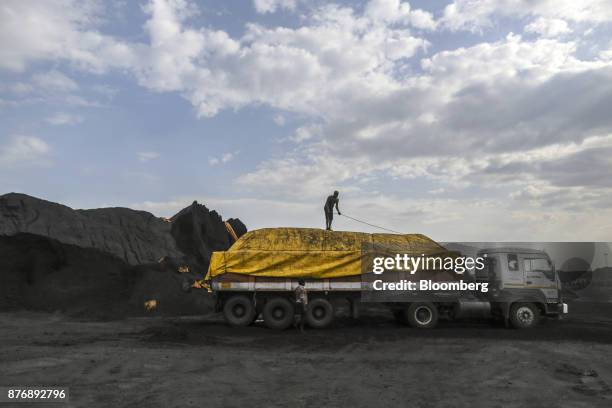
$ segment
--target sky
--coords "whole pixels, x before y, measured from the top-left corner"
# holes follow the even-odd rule
[[[168,217],[195,200],[227,217],[240,217],[250,229],[279,226],[324,227],[323,201],[334,190],[340,190],[340,210],[353,217],[402,232],[425,234],[439,241],[612,241],[612,5],[609,0],[456,0],[414,1],[384,0],[327,2],[316,0],[139,1],[3,0],[0,4],[0,193],[20,192],[79,208],[125,206]],[[334,229],[376,231],[371,227],[336,215]]]

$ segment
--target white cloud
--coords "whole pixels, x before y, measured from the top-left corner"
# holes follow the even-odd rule
[[[285,116],[279,114],[275,116],[274,116],[273,120],[275,124],[276,124],[279,126],[284,126],[286,122]]]
[[[300,28],[269,28],[254,24],[248,25],[244,37],[234,40],[222,32],[187,27],[179,11],[170,8],[152,9],[149,25],[156,59],[171,61],[168,67],[155,63],[155,69],[140,78],[143,85],[156,89],[181,91],[198,109],[201,115],[212,116],[222,109],[261,104],[310,117],[315,122],[299,127],[289,139],[302,145],[302,149],[281,158],[271,158],[237,179],[238,186],[267,194],[315,197],[323,190],[339,186],[350,189],[373,174],[381,173],[391,177],[433,180],[448,191],[472,185],[477,181],[496,189],[511,186],[520,170],[508,170],[519,163],[505,166],[506,175],[494,170],[503,159],[502,153],[510,151],[518,155],[548,146],[580,143],[595,132],[612,130],[612,124],[598,106],[612,98],[612,90],[602,85],[611,74],[608,60],[577,58],[577,41],[546,38],[531,40],[512,34],[499,41],[439,52],[421,60],[422,72],[411,70],[405,75],[398,75],[418,50],[426,47],[427,40],[412,35],[415,15],[424,16],[405,3],[389,0],[369,2],[362,13],[352,8],[330,5],[313,9]],[[544,37],[567,31],[561,22],[542,21],[528,28],[529,32],[539,30]],[[480,28],[490,23],[485,1],[474,5]],[[539,182],[555,184],[552,168]],[[158,36],[167,40],[160,55],[155,48]],[[576,21],[587,17],[551,16],[546,17]],[[546,8],[535,8],[521,15],[535,15]],[[563,103],[566,97],[581,101],[576,104]],[[514,10],[501,8],[502,15],[513,15]],[[220,158],[210,157],[213,166],[222,162]],[[170,44],[180,44],[178,52]]]
[[[24,71],[29,63],[40,61],[63,60],[71,62],[78,67],[97,72],[103,72],[110,67],[132,67],[137,59],[132,48],[127,45],[99,32],[97,28],[104,12],[104,4],[96,1],[54,0],[41,1],[29,0],[8,0],[3,2],[0,13],[0,68],[16,71]]]
[[[339,157],[327,155],[321,152],[312,151],[305,156],[298,154],[285,155],[281,158],[273,158],[260,164],[255,170],[238,177],[236,182],[241,189],[255,191],[259,191],[262,196],[276,196],[314,198],[320,195],[322,191],[332,191],[337,188],[341,187],[346,191],[354,191],[358,189],[350,182],[375,170],[376,166],[371,164],[369,160],[364,158],[346,159]]]
[[[20,82],[16,82],[8,87],[9,90],[14,93],[20,95],[28,94],[32,92],[34,89],[32,85],[27,83]]]
[[[370,101],[344,99],[343,104],[351,114],[340,113],[318,128],[317,133],[323,136],[291,156],[271,159],[236,180],[241,188],[265,189],[267,194],[286,194],[314,198],[324,190],[337,187],[353,187],[363,178],[379,173],[406,180],[423,180],[452,192],[469,186],[496,190],[520,200],[521,182],[530,181],[555,192],[571,183],[573,192],[590,198],[581,203],[564,194],[564,200],[547,200],[548,206],[556,211],[571,206],[585,214],[595,205],[600,206],[610,201],[612,186],[603,175],[612,172],[612,161],[604,159],[611,139],[607,136],[591,136],[602,129],[612,132],[612,124],[605,110],[598,108],[604,100],[612,100],[612,87],[604,86],[612,76],[612,70],[600,61],[581,61],[574,57],[575,45],[546,39],[525,42],[517,35],[501,41],[437,54],[423,61],[425,74],[404,88]],[[309,137],[297,137],[296,141],[310,141]],[[577,104],[566,104],[571,97]]]
[[[304,142],[310,140],[314,137],[321,132],[321,127],[318,125],[310,125],[306,126],[302,126],[297,128],[293,134],[293,135],[289,137],[289,140],[298,143]]]
[[[277,11],[282,9],[289,10],[295,10],[297,4],[297,0],[253,0],[254,7],[258,13],[273,13]]]
[[[36,74],[32,77],[32,81],[40,90],[52,92],[70,92],[78,90],[79,86],[76,82],[64,74],[56,70],[52,70],[45,73]]]
[[[16,135],[8,138],[4,143],[0,144],[0,166],[6,168],[10,168],[28,166],[44,165],[49,163],[48,156],[51,150],[48,144],[43,140],[37,137],[20,135]]]
[[[548,19],[558,19],[568,21],[596,24],[612,21],[612,3],[607,0],[583,0],[579,1],[569,0],[454,0],[451,4],[447,5],[439,22],[443,26],[455,30],[481,31],[494,25],[497,19],[505,17],[513,17],[520,18],[528,16],[539,16]]]
[[[393,70],[405,59],[410,58],[428,45],[427,41],[411,34],[409,27],[431,28],[433,21],[427,12],[411,9],[408,3],[395,1],[372,1],[362,16],[351,8],[328,5],[309,10],[305,17],[307,25],[294,29],[280,27],[268,28],[255,24],[247,24],[244,37],[233,39],[224,31],[205,28],[191,28],[185,21],[198,12],[191,2],[153,0],[143,8],[150,17],[144,26],[150,40],[148,44],[122,41],[97,31],[104,7],[78,3],[67,0],[52,0],[39,7],[40,3],[11,1],[3,9],[3,27],[0,31],[0,48],[17,50],[1,60],[12,61],[4,68],[24,70],[27,63],[42,60],[67,61],[77,68],[100,73],[112,68],[125,69],[137,76],[139,84],[156,91],[178,91],[194,105],[202,116],[214,116],[219,110],[263,103],[277,108],[314,115],[321,111],[328,96],[322,90],[333,94],[348,93],[357,85],[367,83],[373,93],[394,85]],[[56,78],[40,78],[48,83],[75,89],[77,85],[60,79],[61,73],[55,71],[48,74]],[[36,26],[35,21],[47,21],[40,27]],[[23,31],[27,32],[26,39],[18,38]],[[45,39],[39,43],[33,40],[37,37]]]
[[[251,104],[264,104],[294,112],[317,114],[324,109],[328,96],[351,92],[356,86],[370,88],[373,93],[392,86],[396,83],[391,74],[395,64],[413,56],[428,45],[424,39],[414,36],[409,32],[410,21],[380,19],[365,15],[356,15],[353,9],[329,5],[314,9],[307,17],[308,24],[296,29],[280,27],[268,28],[255,24],[247,24],[245,36],[235,40],[223,31],[190,28],[185,23],[182,3],[177,4],[155,1],[146,10],[151,15],[146,25],[151,41],[146,67],[138,72],[141,85],[160,91],[179,91],[194,105],[201,116],[214,116],[220,109],[239,108]]]
[[[228,152],[223,154],[219,157],[209,157],[209,165],[213,166],[219,164],[225,164],[229,162],[235,158],[235,155],[239,152]]]
[[[431,13],[419,9],[413,10],[408,2],[402,2],[399,0],[371,0],[366,4],[365,15],[375,21],[383,21],[389,23],[405,23],[421,29],[435,29],[435,22]]]
[[[57,107],[63,105],[85,107],[99,107],[105,104],[98,101],[98,96],[102,96],[107,101],[112,98],[112,89],[94,86],[82,88],[75,80],[59,70],[55,69],[33,74],[29,83],[22,82],[18,82],[8,85],[0,85],[0,90],[7,89],[13,94],[8,103],[13,106],[18,106],[39,103],[44,103]],[[80,122],[83,119],[74,114],[70,119],[63,113],[59,116],[47,119],[47,121],[53,124],[72,124]],[[90,90],[97,94],[95,99],[85,96]]]
[[[81,116],[63,112],[58,112],[51,116],[46,119],[47,122],[53,125],[59,126],[62,125],[74,125],[82,122],[84,120]]]
[[[158,152],[148,151],[144,151],[142,152],[138,152],[137,155],[139,161],[144,163],[145,162],[156,159],[160,157],[160,155]]]
[[[525,28],[525,32],[534,33],[539,34],[544,37],[555,37],[560,35],[569,33],[572,31],[569,27],[566,21],[559,19],[549,19],[540,17],[528,24]]]

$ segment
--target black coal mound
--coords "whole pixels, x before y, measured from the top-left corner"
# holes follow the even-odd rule
[[[227,249],[234,241],[220,215],[195,202],[167,221],[148,213],[124,208],[110,208],[91,210],[73,210],[68,207],[20,194],[8,194],[0,197],[0,310],[28,309],[33,310],[63,311],[69,314],[100,317],[115,317],[144,314],[144,301],[156,299],[158,314],[200,314],[210,310],[212,300],[201,290],[185,293],[181,289],[206,272],[212,251]],[[238,237],[246,232],[246,228],[240,220],[227,220]]]
[[[192,205],[182,210],[170,219],[171,223],[171,234],[174,238],[177,247],[185,255],[185,261],[194,267],[199,269],[204,266],[208,268],[212,251],[221,251],[227,249],[234,240],[228,231],[220,215],[215,211],[210,211],[204,206],[194,201]],[[242,233],[237,236],[241,236],[246,232],[246,228],[240,220],[230,219]]]

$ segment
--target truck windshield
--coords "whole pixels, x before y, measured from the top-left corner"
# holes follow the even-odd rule
[[[524,259],[524,267],[526,272],[540,272],[544,274],[549,280],[554,280],[554,272],[552,267],[552,263],[548,259],[544,258],[535,258],[531,259]]]

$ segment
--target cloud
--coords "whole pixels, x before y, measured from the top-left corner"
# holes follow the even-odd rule
[[[65,125],[74,125],[82,122],[84,120],[81,116],[63,112],[59,112],[47,118],[46,121],[51,124],[56,126]]]
[[[428,42],[410,32],[410,27],[421,28],[433,25],[432,17],[424,11],[411,9],[407,2],[373,0],[361,15],[354,8],[326,5],[309,9],[305,17],[307,24],[295,29],[280,27],[267,28],[257,24],[247,24],[245,34],[239,38],[232,38],[226,31],[188,26],[188,19],[199,12],[189,1],[152,0],[143,8],[149,17],[144,27],[150,42],[128,42],[98,32],[105,8],[91,3],[77,3],[67,0],[51,0],[43,5],[28,1],[10,1],[3,9],[0,43],[1,48],[12,50],[1,60],[12,61],[4,68],[24,70],[27,63],[45,60],[66,61],[76,68],[95,73],[102,73],[112,69],[126,70],[136,77],[142,86],[158,92],[179,92],[194,105],[201,116],[212,116],[224,109],[236,109],[249,105],[264,104],[294,112],[316,114],[321,111],[320,105],[326,101],[325,88],[332,94],[349,93],[358,83],[369,83],[373,92],[394,85],[393,72],[399,64],[427,47]],[[61,81],[59,72],[52,72],[51,78],[42,78],[47,84],[74,88],[77,84]],[[36,26],[35,21],[47,21],[46,25]],[[22,30],[28,33],[24,39],[20,37]],[[38,37],[45,39],[39,43],[33,40]]]
[[[32,75],[29,82],[16,82],[10,85],[0,85],[0,89],[4,88],[12,92],[13,95],[11,99],[6,102],[12,106],[18,106],[39,103],[44,103],[55,106],[64,105],[86,107],[98,107],[103,105],[96,100],[84,96],[90,88],[88,86],[84,89],[72,78],[57,69],[47,71],[39,72]],[[109,99],[109,95],[104,95],[94,87],[91,90]],[[61,122],[63,118],[57,118],[56,122]],[[74,114],[72,119],[79,119]],[[65,120],[67,114],[62,114]]]
[[[580,7],[574,17],[539,3],[522,13],[505,3],[498,11],[490,2],[473,3],[475,14],[464,23],[486,28],[492,16],[534,16],[524,31],[540,35],[532,40],[513,34],[499,40],[437,52],[416,61],[419,50],[427,50],[428,40],[414,35],[411,28],[434,29],[440,24],[450,24],[447,16],[438,22],[401,1],[369,1],[362,10],[329,4],[309,11],[301,28],[247,26],[243,38],[233,39],[223,32],[188,27],[180,10],[167,6],[150,9],[149,29],[153,45],[154,69],[140,78],[143,85],[154,89],[179,91],[206,117],[225,109],[261,103],[283,111],[299,113],[312,121],[298,128],[289,139],[303,147],[292,154],[271,158],[236,179],[241,188],[263,191],[271,196],[284,194],[314,198],[321,190],[339,186],[358,190],[361,182],[376,174],[403,179],[425,179],[438,183],[427,190],[456,191],[479,183],[514,194],[513,183],[527,165],[515,162],[506,166],[507,175],[494,169],[507,153],[519,156],[541,148],[579,144],[593,135],[612,131],[612,123],[605,110],[612,98],[610,61],[604,57],[578,58],[578,41],[556,38],[570,29],[566,22],[600,20]],[[535,184],[557,186],[551,171],[537,176],[538,167],[527,172]],[[607,161],[598,161],[600,170],[607,169]],[[210,165],[222,163],[219,158],[211,157]],[[559,172],[557,178],[568,178],[568,173]],[[463,2],[459,8],[465,11],[468,4]],[[157,60],[172,63],[158,65]],[[419,15],[424,21],[415,24]]]
[[[332,191],[337,188],[342,188],[346,191],[357,191],[357,187],[351,185],[351,182],[372,172],[375,168],[368,159],[344,159],[327,155],[317,151],[313,151],[305,156],[298,152],[291,154],[285,154],[283,158],[275,157],[262,163],[253,171],[239,176],[236,180],[237,185],[242,189],[249,191],[259,191],[261,195],[270,197],[277,196],[313,198],[320,196],[322,191]]]
[[[0,13],[0,68],[19,72],[25,70],[28,64],[33,62],[63,60],[71,63],[80,68],[95,72],[104,72],[110,67],[124,68],[133,65],[137,60],[132,47],[107,35],[101,34],[97,28],[101,23],[105,10],[104,3],[94,1],[52,0],[41,2],[33,0],[8,0],[3,2]]]
[[[48,156],[51,150],[49,145],[43,140],[37,137],[20,135],[16,135],[8,138],[4,143],[0,145],[0,167],[7,168],[11,168],[33,166],[44,165],[49,164]]]
[[[292,140],[299,142],[309,142],[308,149],[301,149],[297,156],[280,160],[274,158],[238,180],[244,184],[260,182],[289,186],[311,192],[309,181],[321,179],[334,172],[318,159],[335,163],[357,176],[379,171],[398,176],[403,173],[445,181],[449,183],[468,182],[465,177],[487,166],[485,158],[492,159],[507,153],[528,155],[533,149],[579,144],[593,135],[612,132],[612,120],[604,107],[612,103],[612,71],[607,62],[597,60],[585,61],[575,58],[575,43],[546,39],[525,42],[520,36],[511,36],[499,41],[451,51],[443,51],[421,61],[425,72],[404,84],[370,97],[367,92],[336,100],[329,96],[326,107],[327,120],[321,125],[298,128]],[[279,177],[288,179],[282,183]],[[301,177],[305,182],[294,179]]]
[[[321,125],[310,125],[298,127],[294,132],[288,139],[297,143],[301,143],[306,141],[311,140],[317,136],[321,131]]]
[[[160,157],[160,154],[156,152],[150,151],[145,151],[143,152],[138,152],[137,155],[139,161],[144,163],[145,162],[156,159]]]
[[[329,150],[343,151],[345,155],[416,156],[447,154],[468,149],[475,151],[501,149],[518,140],[541,145],[555,141],[557,130],[569,140],[584,137],[594,128],[584,121],[576,122],[585,129],[572,136],[562,128],[569,123],[551,107],[537,92],[554,97],[554,92],[564,92],[561,83],[574,77],[577,84],[590,76],[579,77],[582,72],[597,72],[605,78],[607,62],[602,60],[581,60],[576,57],[577,43],[541,38],[529,42],[514,34],[500,41],[440,52],[421,61],[422,74],[395,75],[428,41],[410,34],[412,8],[406,3],[388,0],[368,2],[361,15],[351,8],[330,5],[314,9],[308,19],[308,24],[297,29],[264,27],[254,24],[248,25],[246,33],[240,40],[233,40],[226,33],[204,29],[196,30],[185,26],[182,8],[156,1],[148,10],[151,16],[147,25],[152,41],[153,68],[141,78],[142,84],[157,90],[178,90],[195,105],[201,115],[212,116],[222,109],[261,103],[280,109],[306,115],[323,123],[316,133],[331,142]],[[297,130],[291,140],[314,142],[311,124]],[[543,118],[534,117],[530,104],[538,103],[552,125],[547,128]],[[570,90],[596,102],[595,98],[577,87]],[[585,112],[578,106],[568,106],[577,116]],[[278,61],[292,61],[286,65]],[[561,87],[553,87],[556,80]]]
[[[445,7],[443,15],[438,22],[442,26],[454,30],[465,30],[480,32],[491,27],[501,18],[523,18],[528,16],[543,17],[547,19],[560,20],[582,23],[598,24],[612,21],[612,4],[607,0],[584,0],[580,1],[566,0],[553,1],[545,0],[455,0]]]
[[[32,77],[32,81],[39,90],[51,92],[70,92],[78,90],[79,88],[78,84],[66,75],[56,70],[52,70],[45,73],[36,74]]]
[[[284,126],[286,122],[286,120],[284,116],[279,114],[275,116],[273,120],[276,125],[280,126]]]
[[[237,152],[231,153],[233,152],[228,152],[223,154],[219,157],[209,157],[209,165],[213,166],[216,165],[221,164],[225,164],[229,162],[234,159]]]
[[[31,93],[34,89],[32,85],[27,83],[20,82],[16,82],[8,86],[3,87],[9,90],[15,94],[22,95]]]
[[[244,36],[238,39],[231,38],[226,32],[204,28],[197,29],[187,26],[183,3],[169,3],[154,0],[146,9],[150,16],[146,28],[151,40],[145,67],[137,72],[140,84],[156,91],[178,91],[195,106],[201,116],[213,116],[223,109],[238,108],[253,104],[263,104],[293,112],[319,114],[325,107],[329,94],[335,99],[342,93],[349,94],[356,86],[362,88],[368,83],[373,92],[393,86],[395,81],[391,74],[395,64],[412,57],[427,46],[427,41],[410,33],[410,19],[391,20],[366,14],[358,15],[352,8],[327,5],[311,10],[307,17],[307,25],[294,29],[282,27],[267,28],[257,24],[247,24]]]
[[[435,28],[436,24],[431,13],[419,9],[413,10],[408,2],[402,2],[399,0],[370,0],[365,7],[365,15],[375,21],[383,21],[387,23],[401,23],[410,25],[416,28],[430,30]]]
[[[420,164],[420,174],[433,178],[439,177],[453,182],[482,187],[509,187],[510,197],[517,199],[526,198],[533,202],[539,201],[550,208],[569,208],[587,211],[595,207],[605,207],[612,204],[612,183],[607,176],[612,168],[612,135],[586,138],[583,142],[566,144],[562,143],[525,151],[484,155],[477,160],[470,159],[458,160],[449,165],[436,159],[426,163],[416,160],[413,167],[398,165],[393,170],[398,177],[409,178],[414,176],[416,167]],[[544,203],[539,199],[554,197],[558,199],[549,199]]]
[[[273,13],[280,9],[289,10],[295,10],[297,4],[297,0],[253,0],[254,6],[257,12],[262,14],[269,13]]]
[[[572,31],[569,27],[566,21],[559,19],[549,19],[540,17],[528,24],[525,28],[525,32],[531,33],[535,33],[545,37],[555,37],[560,35],[569,33]]]

